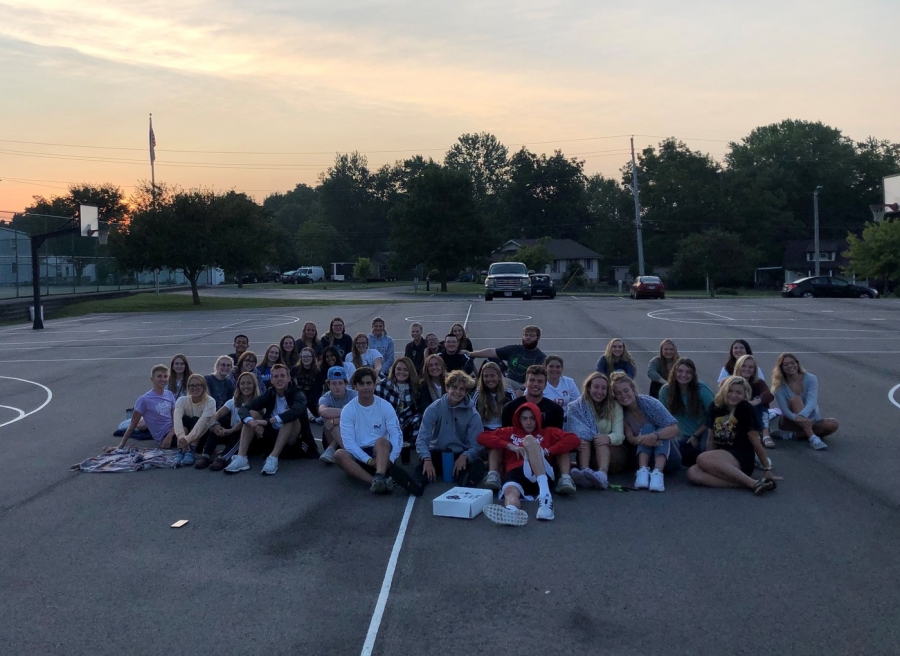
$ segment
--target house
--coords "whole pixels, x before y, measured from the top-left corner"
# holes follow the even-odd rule
[[[571,266],[581,267],[584,277],[591,282],[596,283],[600,276],[600,254],[570,239],[552,239],[545,244],[547,249],[553,256],[553,261],[543,273],[549,274],[554,280],[559,281]],[[511,259],[520,248],[534,246],[538,243],[539,239],[510,239],[492,253],[492,261],[499,261]]]
[[[789,283],[799,279],[815,275],[815,257],[814,240],[794,240],[786,243],[784,259],[784,282]],[[842,267],[849,266],[849,260],[841,254],[849,248],[846,240],[819,240],[819,259],[820,275],[828,276],[841,275]]]

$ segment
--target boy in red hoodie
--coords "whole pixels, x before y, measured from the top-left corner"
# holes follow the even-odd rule
[[[541,411],[534,403],[526,402],[518,408],[513,417],[512,426],[481,433],[478,438],[479,444],[490,449],[503,449],[505,469],[500,493],[504,498],[503,505],[493,504],[486,507],[484,513],[494,523],[523,527],[528,522],[528,515],[521,507],[521,498],[531,501],[536,496],[540,504],[535,517],[539,520],[553,520],[554,515],[548,478],[554,479],[554,471],[547,458],[575,450],[580,442],[575,434],[551,427],[542,429],[540,423]]]

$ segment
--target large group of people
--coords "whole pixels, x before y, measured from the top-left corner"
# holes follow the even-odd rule
[[[162,449],[175,449],[174,466],[237,473],[250,470],[250,455],[265,455],[261,474],[276,475],[281,458],[316,458],[367,484],[374,494],[390,493],[396,485],[417,496],[439,478],[467,487],[484,486],[498,492],[498,501],[484,511],[496,523],[521,527],[529,519],[521,501],[537,501],[536,519],[553,520],[553,494],[572,495],[579,489],[608,489],[610,476],[635,471],[633,489],[664,492],[666,478],[685,468],[688,481],[700,486],[746,488],[758,495],[778,488],[766,450],[776,447],[773,437],[806,441],[816,450],[828,448],[824,439],[838,430],[838,421],[823,417],[818,406],[818,381],[792,353],[779,354],[768,384],[747,340],[733,341],[715,386],[701,381],[693,360],[679,356],[675,341],[666,338],[648,364],[649,394],[641,394],[636,381],[637,365],[623,338],[611,339],[593,371],[580,386],[564,374],[564,358],[540,351],[541,328],[525,325],[520,344],[475,350],[463,324],[454,323],[442,338],[415,322],[400,357],[381,317],[372,320],[370,333],[348,334],[343,320],[336,316],[320,338],[315,323],[306,323],[299,338],[288,335],[255,354],[246,335],[235,336],[232,354],[218,357],[211,374],[194,373],[184,353],[151,368],[151,390],[139,397],[118,448],[124,448],[136,431],[147,431]],[[310,424],[321,424],[321,454]]]

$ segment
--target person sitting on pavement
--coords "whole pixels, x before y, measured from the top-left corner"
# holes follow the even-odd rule
[[[284,335],[279,342],[279,346],[281,353],[282,362],[290,369],[299,363],[299,349],[296,340],[290,335]]]
[[[234,367],[231,357],[227,355],[217,357],[213,372],[205,376],[208,393],[215,401],[217,410],[221,408],[229,399],[233,397],[235,389],[235,380],[232,374]]]
[[[305,347],[311,348],[315,353],[317,360],[320,360],[324,349],[319,340],[316,324],[312,322],[308,322],[304,324],[301,336],[298,340],[298,345],[301,349]]]
[[[387,377],[379,381],[376,385],[376,395],[390,403],[397,414],[403,438],[404,450],[401,454],[402,462],[408,462],[409,448],[416,443],[423,412],[430,402],[428,396],[423,396],[419,380],[411,360],[405,357],[400,357],[392,366]]]
[[[682,458],[682,465],[689,467],[696,463],[697,456],[705,450],[707,428],[706,423],[709,408],[714,398],[714,393],[708,385],[698,379],[695,362],[688,358],[679,358],[670,371],[668,383],[660,389],[658,399],[678,422],[679,431],[681,436],[678,440],[678,445]]]
[[[172,357],[169,368],[170,375],[169,376],[168,388],[172,393],[176,400],[181,397],[187,395],[186,383],[187,379],[193,373],[191,369],[186,356],[179,353]]]
[[[366,366],[356,370],[351,381],[357,393],[357,397],[349,402],[342,410],[340,420],[340,431],[343,447],[335,451],[334,462],[350,476],[369,484],[371,492],[378,494],[390,493],[396,483],[415,496],[421,496],[423,490],[396,461],[402,449],[402,436],[396,413],[391,404],[375,395],[375,388],[378,377],[374,369]]]
[[[647,373],[648,377],[651,381],[649,391],[649,395],[658,399],[660,390],[668,381],[670,373],[679,357],[675,343],[670,339],[664,339],[660,345],[659,354],[651,359],[648,364]]]
[[[528,325],[523,328],[521,343],[505,346],[495,349],[483,349],[466,353],[473,358],[484,358],[495,359],[505,362],[508,368],[506,376],[514,383],[514,388],[523,391],[522,387],[525,383],[528,368],[533,365],[543,365],[546,356],[538,347],[541,334],[541,330],[538,326]]]
[[[424,363],[430,355],[437,355],[440,350],[440,343],[437,337],[434,333],[428,333],[425,338],[426,346],[423,355],[423,366],[424,368]]]
[[[833,418],[822,419],[818,403],[818,381],[816,376],[804,370],[795,355],[783,352],[778,358],[772,375],[773,385],[772,390],[782,414],[779,422],[780,436],[785,439],[807,439],[811,447],[817,450],[826,450],[827,444],[821,439],[836,432],[839,428],[839,421]]]
[[[775,443],[771,436],[769,428],[769,404],[774,401],[774,396],[765,381],[758,376],[759,367],[753,355],[746,355],[740,357],[735,364],[735,374],[744,378],[751,385],[751,396],[749,403],[753,406],[762,443],[767,448],[776,448]]]
[[[710,407],[707,423],[709,427],[706,449],[697,459],[697,463],[689,468],[687,474],[689,480],[696,485],[720,488],[748,488],[758,495],[776,489],[779,478],[774,475],[770,466],[763,467],[764,477],[756,481],[751,477],[755,467],[755,456],[764,462],[767,457],[759,438],[753,408],[748,401],[751,391],[749,383],[742,376],[732,376],[723,381]]]
[[[610,380],[614,397],[623,409],[626,441],[637,447],[638,468],[634,485],[636,489],[648,489],[653,492],[665,492],[664,470],[668,469],[670,473],[678,472],[681,465],[681,457],[675,439],[679,434],[678,422],[659,401],[648,395],[640,395],[633,380],[623,372],[615,372]],[[649,466],[652,459],[653,471]]]
[[[474,350],[471,340],[468,337],[464,326],[458,322],[451,325],[449,332],[457,337],[460,349],[466,351],[470,351]]]
[[[452,476],[459,487],[477,487],[483,479],[485,468],[481,456],[482,448],[476,441],[484,429],[481,419],[468,395],[476,382],[465,373],[457,370],[446,375],[447,394],[426,408],[416,442],[416,449],[420,461],[413,476],[423,487],[445,473],[443,460],[445,453],[451,453],[453,462]]]
[[[382,354],[376,350],[369,347],[369,341],[368,336],[362,333],[358,333],[353,340],[353,346],[351,352],[345,355],[345,361],[354,365],[355,369],[363,367],[368,367],[374,369],[376,373],[381,371],[383,360]]]
[[[283,363],[276,363],[272,368],[269,389],[238,410],[243,424],[238,452],[224,471],[231,474],[249,470],[248,452],[254,440],[259,439],[274,443],[261,471],[265,475],[273,475],[277,473],[280,458],[283,452],[289,457],[309,457],[318,453],[308,429],[306,399],[301,390],[291,383],[288,369]],[[304,422],[307,428],[304,432]]]
[[[596,367],[596,371],[604,373],[611,379],[613,373],[618,371],[623,372],[633,380],[636,374],[636,365],[634,360],[628,351],[624,341],[619,338],[615,338],[608,342],[604,353],[598,360]]]
[[[263,357],[263,361],[257,364],[257,374],[261,388],[268,387],[273,368],[277,364],[284,364],[281,357],[281,348],[276,344],[270,344],[267,348]]]
[[[420,384],[423,388],[423,398],[427,398],[429,404],[441,398],[446,392],[445,384],[446,370],[446,366],[440,356],[436,354],[426,356]]]
[[[572,378],[563,375],[564,361],[559,355],[548,355],[544,362],[544,366],[547,371],[547,384],[544,390],[544,397],[557,403],[563,410],[565,417],[567,414],[567,406],[581,396],[577,386]]]
[[[452,334],[447,334],[444,339],[443,346],[439,352],[440,357],[444,361],[445,367],[448,372],[457,371],[462,371],[470,376],[474,374],[474,361],[459,349],[458,338]]]
[[[729,376],[736,375],[735,366],[737,359],[745,355],[753,355],[750,344],[745,339],[737,339],[729,346],[729,355],[718,376],[717,383],[720,384]],[[762,380],[765,380],[762,370],[758,368],[757,376]]]
[[[290,372],[292,382],[300,388],[307,400],[308,416],[315,421],[319,418],[318,410],[320,397],[323,391],[325,380],[325,374],[319,368],[314,349],[304,346],[300,352],[300,359],[298,364],[291,368]]]
[[[205,446],[205,437],[213,422],[216,411],[216,402],[208,393],[207,385],[204,376],[197,374],[192,374],[187,381],[187,395],[176,400],[173,413],[173,421],[178,450],[173,463],[176,468],[184,466],[189,467],[194,465],[196,461],[195,452],[197,448]]]
[[[577,448],[579,440],[575,434],[550,427],[542,427],[540,418],[541,412],[537,405],[527,402],[518,407],[513,417],[513,426],[484,432],[478,437],[478,444],[490,449],[504,452],[505,470],[502,486],[498,495],[503,497],[502,504],[491,504],[484,509],[485,514],[493,523],[516,526],[527,524],[528,514],[521,507],[522,498],[530,501],[537,497],[539,505],[536,515],[537,520],[551,520],[555,517],[549,483],[556,475],[549,460],[554,458],[558,461],[568,458],[568,453]]]
[[[424,364],[425,351],[427,347],[427,343],[423,337],[423,327],[421,323],[415,322],[410,325],[410,331],[411,341],[406,344],[404,355],[411,359],[417,372],[421,372]]]
[[[323,352],[322,360],[323,362],[323,368],[327,371],[336,366],[345,368],[346,380],[349,381],[356,369],[352,362],[346,361],[341,357],[340,352],[336,347],[326,347]]]
[[[501,418],[503,407],[515,398],[514,391],[509,387],[504,385],[503,373],[499,365],[493,362],[485,362],[482,366],[478,377],[476,389],[473,395],[473,401],[486,430],[494,430],[503,426]]]
[[[174,429],[173,412],[176,399],[173,394],[168,388],[169,376],[169,367],[163,364],[157,364],[151,368],[151,378],[152,388],[135,401],[130,423],[123,436],[117,448],[121,449],[125,447],[137,427],[142,420],[152,437],[162,449],[172,448],[175,434]]]
[[[386,332],[384,319],[376,316],[371,323],[372,332],[368,335],[369,347],[382,355],[383,361],[380,371],[376,369],[381,377],[387,376],[395,360],[395,346],[394,341]]]
[[[511,427],[514,414],[524,403],[531,403],[539,409],[541,415],[540,422],[542,426],[562,429],[564,425],[564,415],[561,407],[543,396],[547,378],[546,369],[541,365],[532,365],[527,369],[524,395],[511,401],[504,406],[501,416],[502,427]],[[559,473],[555,492],[562,495],[575,494],[576,488],[570,474],[571,462],[567,453],[564,457],[558,458],[557,465]],[[499,489],[501,477],[502,451],[490,451],[489,456],[489,472],[484,485],[490,489]]]
[[[351,337],[344,332],[346,326],[340,317],[334,317],[329,326],[329,330],[325,333],[321,339],[321,346],[325,349],[331,346],[335,347],[338,351],[340,355],[340,359],[343,361],[346,355],[350,353],[353,347],[353,341]]]
[[[236,368],[241,355],[249,349],[249,338],[243,334],[239,334],[234,337],[233,344],[234,352],[230,356],[233,361],[233,364]]]
[[[217,412],[207,437],[203,452],[194,465],[198,469],[204,469],[208,467],[211,471],[221,471],[226,468],[231,458],[237,450],[243,424],[240,419],[239,410],[259,395],[259,388],[255,373],[251,372],[244,372],[239,375],[234,395]],[[222,455],[214,456],[218,445],[224,445],[224,451]],[[223,426],[221,420],[228,418],[227,426]]]
[[[581,396],[569,405],[567,428],[580,438],[577,457],[577,467],[571,469],[570,473],[577,486],[585,488],[607,489],[609,472],[620,473],[626,469],[629,459],[628,449],[624,446],[623,409],[612,396],[607,375],[595,371],[585,379]],[[592,456],[597,466],[591,469]]]
[[[351,401],[358,397],[356,391],[349,388],[346,370],[341,366],[332,366],[327,373],[327,383],[329,390],[320,397],[318,411],[320,416],[324,420],[322,436],[323,447],[326,447],[319,459],[327,464],[333,464],[335,452],[343,446],[340,431],[340,419],[343,408]]]
[[[258,367],[257,368],[258,359],[257,355],[251,351],[245,351],[240,357],[238,361],[236,376],[241,376],[239,375],[246,372],[253,373],[257,380],[257,385],[260,394],[264,393],[266,389],[266,386],[260,378]]]

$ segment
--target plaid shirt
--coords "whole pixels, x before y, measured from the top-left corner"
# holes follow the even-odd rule
[[[416,402],[411,393],[411,389],[408,384],[405,391],[401,393],[397,385],[388,379],[383,379],[376,384],[375,394],[385,400],[393,406],[397,414],[401,430],[411,432],[412,436],[417,436],[421,420],[421,413],[424,409],[419,409]]]

